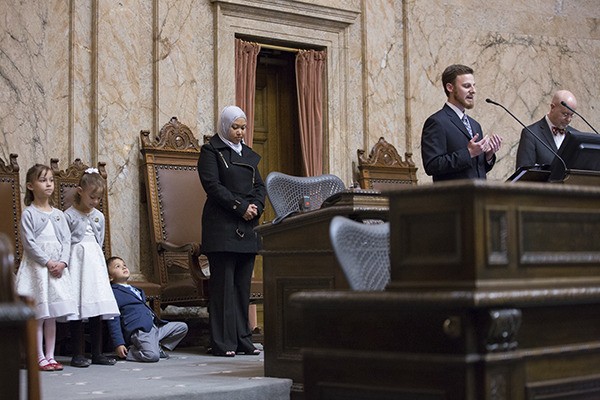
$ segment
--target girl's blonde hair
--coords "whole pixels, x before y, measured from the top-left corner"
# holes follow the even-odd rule
[[[84,191],[89,188],[92,188],[94,192],[97,192],[105,189],[105,181],[103,177],[97,172],[85,172],[81,177],[78,184]],[[74,203],[79,205],[81,201],[81,194],[77,191],[74,196]]]
[[[51,168],[45,165],[41,164],[36,164],[27,170],[26,179],[26,183],[30,183],[32,184],[43,175],[49,172],[53,175]],[[27,188],[27,185],[26,190],[24,198],[24,204],[27,206],[31,205],[35,198],[33,191]],[[54,206],[52,196],[49,199],[49,205]]]

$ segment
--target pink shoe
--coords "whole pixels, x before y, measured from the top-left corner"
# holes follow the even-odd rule
[[[52,366],[54,370],[59,371],[63,370],[63,365],[52,358],[48,360],[50,366]]]
[[[55,370],[53,365],[50,364],[49,361],[44,358],[42,358],[38,360],[39,371],[53,371]]]

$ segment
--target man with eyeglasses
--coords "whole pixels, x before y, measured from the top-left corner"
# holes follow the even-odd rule
[[[573,117],[573,113],[567,108],[560,104],[563,101],[575,111],[577,107],[577,101],[574,95],[570,92],[566,90],[558,90],[554,95],[551,102],[549,112],[542,119],[527,127],[539,138],[555,151],[557,151],[568,132],[578,132],[569,125]],[[547,165],[551,164],[555,156],[550,150],[530,133],[527,129],[523,129],[521,135],[518,147],[516,161],[516,167],[529,167],[537,165]]]

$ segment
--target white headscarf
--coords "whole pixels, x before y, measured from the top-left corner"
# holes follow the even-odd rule
[[[228,134],[229,130],[232,125],[234,121],[240,118],[247,120],[247,118],[243,110],[236,106],[226,106],[222,111],[219,119],[218,130],[218,134],[222,141],[239,154],[240,156],[242,151],[242,140],[240,143],[236,144],[225,138],[229,135]]]

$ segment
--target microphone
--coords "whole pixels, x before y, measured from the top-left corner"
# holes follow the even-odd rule
[[[541,139],[528,127],[522,122],[512,113],[508,109],[502,105],[488,98],[486,98],[485,102],[501,107],[520,124],[538,141],[542,144],[549,150],[550,150],[557,159],[561,162],[563,166],[565,171],[568,169],[564,160],[559,156],[557,152],[552,149],[548,144]]]
[[[565,107],[572,112],[581,118],[597,135],[598,133],[598,132],[583,116],[574,110],[574,109],[567,105],[565,101],[561,101],[560,104]]]

